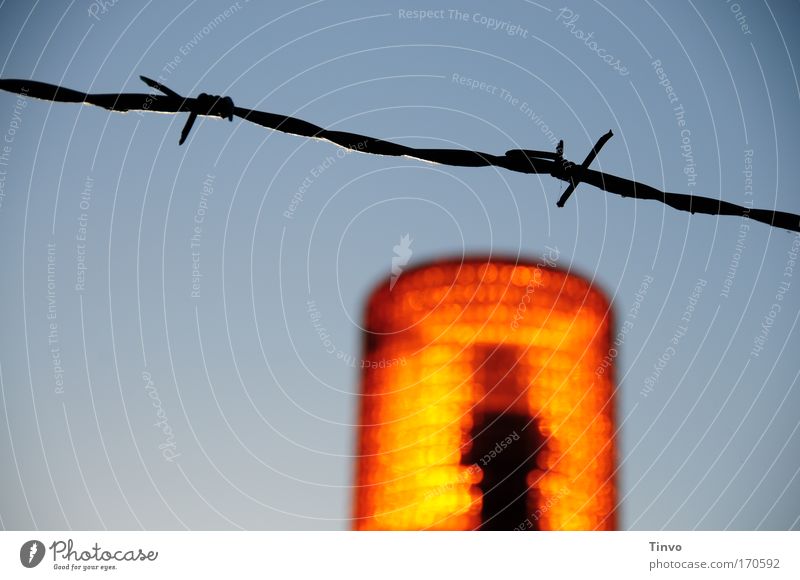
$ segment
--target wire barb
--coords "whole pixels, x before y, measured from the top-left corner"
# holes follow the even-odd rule
[[[162,93],[167,96],[180,98],[185,99],[174,91],[154,80],[144,76],[140,75],[140,79],[147,85],[152,88]]]
[[[141,80],[150,87],[162,93],[166,96],[183,100],[186,104],[189,110],[189,116],[182,130],[178,145],[182,145],[186,140],[198,116],[214,116],[227,119],[232,123],[235,110],[235,106],[233,100],[229,97],[224,97],[202,93],[195,99],[187,99],[157,81],[144,76],[140,76]]]
[[[570,183],[568,187],[563,193],[556,204],[559,208],[564,207],[567,200],[575,190],[581,179],[583,171],[587,169],[591,163],[608,140],[613,136],[613,132],[609,129],[608,133],[604,134],[597,142],[594,147],[587,156],[581,166],[570,165],[568,169],[565,167],[567,178]],[[563,140],[561,143],[561,153],[563,156]]]
[[[206,116],[216,116],[222,118],[226,118],[232,122],[235,108],[233,101],[230,97],[223,97],[201,93],[190,106],[190,114],[183,128],[179,142],[179,146],[185,142],[194,123],[199,115]]]

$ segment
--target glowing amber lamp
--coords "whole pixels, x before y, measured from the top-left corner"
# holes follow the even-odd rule
[[[553,268],[497,260],[473,259],[438,263],[403,272],[392,288],[387,280],[370,298],[366,318],[366,337],[355,493],[354,527],[361,530],[488,529],[594,530],[615,528],[613,385],[610,307],[604,296],[580,277]]]

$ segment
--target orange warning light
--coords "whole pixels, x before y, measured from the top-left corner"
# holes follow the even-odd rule
[[[578,276],[550,267],[493,259],[439,262],[403,272],[391,288],[388,281],[373,292],[367,308],[353,526],[360,530],[488,529],[581,530],[615,529],[613,366],[610,305],[602,293]]]

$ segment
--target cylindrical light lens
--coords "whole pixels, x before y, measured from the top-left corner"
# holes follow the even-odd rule
[[[367,308],[353,526],[360,530],[485,529],[594,530],[615,528],[613,362],[617,352],[611,348],[611,312],[606,297],[580,277],[552,267],[491,259],[440,262],[404,272],[392,286],[388,281],[373,292]]]

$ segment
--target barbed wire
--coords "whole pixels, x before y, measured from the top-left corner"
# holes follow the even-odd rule
[[[328,130],[298,118],[239,107],[230,98],[202,93],[196,98],[184,97],[160,83],[142,76],[142,80],[158,93],[129,93],[91,94],[32,80],[0,79],[0,89],[42,100],[93,105],[115,112],[144,111],[173,114],[188,112],[189,117],[181,133],[179,146],[185,142],[198,116],[221,117],[231,121],[236,117],[270,129],[297,136],[325,140],[344,148],[368,154],[407,157],[438,164],[465,167],[499,167],[512,171],[530,174],[548,174],[569,184],[555,205],[562,207],[581,182],[604,191],[625,197],[661,202],[677,210],[703,214],[739,216],[791,231],[800,232],[800,216],[782,211],[744,207],[724,200],[689,194],[667,192],[633,180],[590,169],[589,166],[604,145],[613,135],[612,130],[602,136],[580,166],[563,158],[563,141],[559,142],[556,152],[521,149],[507,150],[503,156],[465,149],[441,149],[417,148],[354,133]]]

